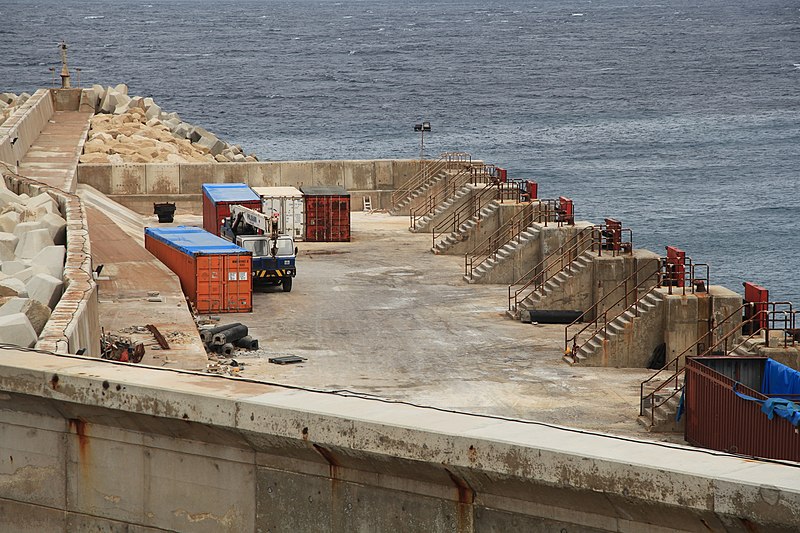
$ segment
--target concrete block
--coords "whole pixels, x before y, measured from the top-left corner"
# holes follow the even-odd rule
[[[47,274],[38,274],[31,278],[25,286],[29,297],[38,301],[52,309],[56,306],[62,294],[63,281]]]
[[[217,164],[207,163],[196,163],[192,164],[179,164],[180,194],[202,194],[202,183],[214,183],[214,168]]]
[[[30,266],[25,262],[17,260],[3,260],[2,263],[2,267],[0,267],[0,271],[7,276],[12,276]]]
[[[9,105],[13,104],[14,100],[15,102],[16,97],[17,96],[12,93],[4,92],[5,93],[0,93],[0,101],[1,101]]]
[[[15,252],[19,239],[17,236],[12,233],[4,232],[0,232],[0,261],[13,261],[15,258]]]
[[[120,165],[114,165],[111,170],[111,189],[110,194],[121,195],[129,195],[144,194],[146,181],[145,172],[145,166],[142,164],[124,164]]]
[[[173,118],[169,118],[165,120],[163,119],[161,120],[162,124],[168,127],[171,132],[175,132],[175,131],[182,122],[180,120]]]
[[[49,213],[38,220],[40,221],[50,233],[51,237],[55,245],[62,245],[66,243],[66,222],[59,214]]]
[[[313,185],[313,163],[309,162],[289,161],[280,163],[281,186],[292,186],[298,188],[305,185]]]
[[[145,164],[145,184],[146,194],[176,194],[180,192],[180,169],[179,165],[173,164],[157,164]]]
[[[25,283],[13,277],[8,277],[0,280],[0,297],[7,296],[17,297],[25,294],[27,290]]]
[[[312,163],[312,168],[313,184],[320,186],[338,186],[345,187],[344,176],[344,163],[340,161],[319,161]]]
[[[393,170],[394,166],[392,160],[377,160],[373,162],[374,169],[373,176],[374,188],[392,188],[388,185],[393,182]]]
[[[29,232],[41,229],[45,229],[45,225],[40,221],[36,220],[37,221],[22,221],[17,224],[12,231],[18,238],[22,238],[24,234]]]
[[[0,316],[0,342],[28,348],[33,347],[39,337],[25,314],[21,313],[15,313],[5,316]]]
[[[181,122],[174,130],[172,130],[175,135],[181,138],[188,139],[190,135],[193,130],[193,126],[185,122]]]
[[[47,246],[53,246],[54,242],[48,229],[36,229],[21,234],[19,241],[15,250],[15,254],[16,258],[31,259],[34,257]]]
[[[59,213],[58,203],[47,193],[41,193],[38,195],[33,197],[26,202],[25,205],[27,209],[35,211],[39,217],[49,213]]]
[[[15,102],[16,107],[17,106],[21,106],[31,98],[31,95],[25,92],[22,92],[17,98]]]
[[[118,105],[117,96],[118,98],[119,94],[115,89],[109,87],[106,91],[102,101],[99,107],[102,113],[112,113]]]
[[[247,170],[243,165],[231,163],[217,163],[212,165],[213,175],[212,183],[246,183],[247,177]]]
[[[280,164],[271,162],[250,162],[243,165],[247,168],[248,182],[251,186],[258,187],[280,186],[281,182],[280,169]]]
[[[6,188],[4,186],[0,191],[0,208],[4,207],[11,204],[20,202],[19,196],[15,194]]]
[[[31,259],[31,264],[54,277],[62,280],[66,253],[66,247],[62,245],[54,245],[48,246],[43,249],[35,256]]]
[[[5,302],[0,308],[0,317],[5,316],[22,313],[27,317],[37,336],[41,333],[51,314],[51,309],[36,300],[28,298],[12,297]]]
[[[27,267],[22,270],[15,273],[12,277],[19,280],[24,284],[26,283],[35,275],[43,272],[41,268],[35,267]]]
[[[372,161],[346,161],[344,164],[344,187],[348,190],[368,190],[375,189],[374,165]]]
[[[225,148],[225,143],[221,141],[215,136],[209,134],[208,136],[204,135],[199,140],[194,143],[196,146],[205,148],[214,156],[221,153]]]
[[[190,136],[190,139],[193,143],[199,141],[202,137],[207,136],[205,137],[213,136],[212,134],[203,128],[195,126]]]
[[[241,163],[245,162],[246,158],[243,154],[234,154],[233,159],[234,162]]]
[[[20,214],[15,211],[10,211],[0,215],[0,231],[11,233],[13,233],[15,228],[20,222]]]
[[[79,164],[77,170],[78,183],[89,185],[101,192],[105,194],[110,194],[111,186],[111,166],[107,164]]]

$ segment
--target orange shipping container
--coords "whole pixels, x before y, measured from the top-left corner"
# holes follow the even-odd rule
[[[158,258],[179,277],[184,294],[201,313],[234,312],[252,312],[252,259],[251,252],[207,232],[200,228],[179,226],[170,228],[145,228],[145,248]]]
[[[203,226],[205,230],[219,236],[223,218],[230,217],[230,205],[241,205],[260,212],[262,208],[261,198],[246,183],[226,183],[218,184],[202,184],[203,202]]]

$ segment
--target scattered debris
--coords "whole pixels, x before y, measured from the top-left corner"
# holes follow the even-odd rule
[[[101,358],[104,359],[124,362],[139,363],[142,359],[145,353],[144,343],[140,342],[134,342],[128,337],[123,337],[112,334],[106,334],[102,331],[101,340]]]
[[[149,324],[145,326],[153,335],[158,343],[159,347],[165,350],[169,350],[170,348],[169,344],[165,338],[157,328],[154,324]]]
[[[299,356],[293,355],[286,355],[288,356],[273,357],[268,359],[268,362],[281,365],[290,364],[300,363],[306,361],[307,359]]]

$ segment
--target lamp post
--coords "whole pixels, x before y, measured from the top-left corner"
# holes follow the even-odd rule
[[[423,171],[424,167],[424,132],[431,132],[431,124],[427,121],[422,122],[414,125],[414,132],[420,132],[421,137],[420,144],[420,171]]]

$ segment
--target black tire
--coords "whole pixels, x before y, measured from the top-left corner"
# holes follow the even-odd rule
[[[282,284],[282,288],[283,292],[290,292],[292,288],[292,283],[293,279],[291,277],[287,277],[283,279]]]

